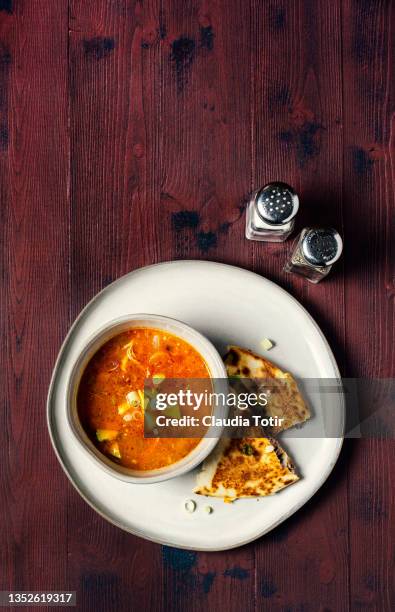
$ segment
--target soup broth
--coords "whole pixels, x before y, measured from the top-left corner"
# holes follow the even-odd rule
[[[83,374],[78,391],[77,402],[78,414],[84,429],[96,446],[106,455],[119,464],[137,470],[151,470],[175,463],[190,453],[199,444],[200,438],[144,438],[144,410],[146,399],[143,392],[145,379],[150,378],[160,381],[167,378],[188,379],[202,379],[211,377],[208,368],[202,356],[189,343],[178,337],[162,330],[146,328],[136,328],[117,335],[102,346],[89,362]]]

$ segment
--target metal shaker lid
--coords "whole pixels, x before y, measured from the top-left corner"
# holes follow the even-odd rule
[[[303,237],[301,245],[303,254],[306,260],[313,265],[322,267],[331,265],[340,258],[342,252],[343,244],[340,234],[334,228],[309,228]]]
[[[282,225],[288,223],[291,219],[295,217],[299,207],[299,198],[291,186],[281,182],[273,182],[263,187],[258,193],[256,197],[256,203],[257,211],[262,220],[270,224],[277,225]]]

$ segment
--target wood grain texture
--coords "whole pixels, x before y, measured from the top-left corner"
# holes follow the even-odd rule
[[[349,282],[345,283],[347,370],[350,375],[382,378],[394,376],[394,297],[395,265],[393,241],[388,237],[394,234],[394,143],[393,122],[394,114],[393,59],[393,3],[372,1],[360,4],[346,1],[343,10],[344,129],[344,171],[347,178],[344,182],[345,224],[352,237],[352,248],[345,255],[345,269]],[[350,558],[350,606],[356,609],[387,610],[394,606],[394,569],[389,560],[394,558],[394,519],[393,488],[389,476],[395,467],[394,441],[365,440],[353,445],[348,469]],[[355,219],[362,211],[367,223],[355,223]],[[365,330],[365,342],[360,341],[361,330]],[[367,250],[368,256],[360,259],[359,254]]]
[[[253,73],[256,77],[253,86],[253,175],[255,188],[273,180],[286,180],[298,190],[302,203],[298,226],[303,227],[318,223],[338,227],[342,234],[342,109],[341,52],[341,2],[324,2],[267,3],[265,10],[257,2],[252,20]],[[295,601],[309,611],[312,602],[320,601],[327,609],[345,611],[348,605],[348,530],[347,483],[344,473],[339,471],[336,495],[330,495],[330,487],[323,491],[322,505],[316,500],[299,514],[297,520],[280,528],[279,533],[265,539],[256,552],[256,567],[268,568],[260,574],[257,585],[257,602],[277,611],[293,605]],[[342,346],[345,335],[345,311],[341,264],[325,283],[314,287],[299,277],[282,273],[285,251],[290,254],[293,243],[286,244],[252,245],[254,266],[266,276],[273,278],[299,298],[314,315],[335,348]],[[300,546],[309,533],[309,547]],[[329,321],[336,333],[327,328]],[[343,357],[340,351],[339,366]],[[328,304],[331,312],[327,317]]]
[[[235,1],[231,12],[224,3],[177,0],[169,7],[165,2],[161,13],[162,30],[166,35],[160,45],[161,85],[161,137],[160,148],[162,239],[165,250],[161,259],[187,258],[214,259],[231,263],[247,264],[248,259],[236,237],[240,234],[241,197],[250,190],[250,134],[242,128],[248,124],[250,116],[249,80],[250,72],[250,43],[247,29],[240,28],[240,20],[249,24],[250,16],[248,3]],[[253,546],[226,554],[200,554],[189,557],[180,551],[175,555],[165,548],[164,557],[164,596],[171,609],[184,610],[216,609],[218,600],[229,611],[254,610],[255,559]],[[189,570],[184,570],[184,560]]]
[[[0,435],[0,508],[6,528],[0,531],[1,589],[75,589],[82,610],[261,610],[299,612],[394,609],[394,513],[390,481],[395,465],[393,441],[347,441],[335,470],[320,492],[291,519],[256,543],[234,551],[212,554],[161,547],[121,532],[94,513],[68,484],[50,448],[44,417],[45,396],[56,353],[71,321],[96,292],[127,271],[159,261],[187,258],[211,259],[244,266],[275,280],[303,302],[328,336],[344,376],[394,377],[394,117],[392,3],[388,0],[269,0],[0,0],[0,109],[1,337],[2,405]],[[266,182],[278,179],[291,182],[302,196],[298,227],[318,223],[335,225],[345,236],[345,255],[329,278],[316,287],[281,271],[292,244],[260,244],[244,240],[245,195]]]
[[[35,0],[27,3],[19,2],[9,3],[0,13],[0,142],[1,216],[2,227],[1,318],[1,479],[1,589],[57,589],[60,584],[67,585],[67,508],[64,476],[53,454],[46,429],[45,414],[46,394],[58,347],[70,323],[68,308],[68,244],[69,224],[68,203],[67,62],[67,2],[45,3]]]
[[[155,229],[150,217],[156,214],[158,185],[154,161],[157,149],[158,126],[155,122],[154,91],[158,81],[156,73],[156,51],[147,55],[142,45],[146,30],[152,27],[152,15],[158,12],[159,3],[113,2],[104,1],[70,2],[69,69],[70,89],[71,188],[70,197],[72,224],[70,237],[71,255],[71,306],[74,317],[90,298],[106,284],[132,269],[157,260],[155,248]],[[69,553],[68,564],[69,580],[78,588],[80,605],[86,610],[159,609],[161,594],[161,548],[123,533],[101,519],[70,491],[68,504],[73,516],[69,531],[68,548]],[[140,227],[147,227],[147,232],[141,231]],[[87,542],[84,535],[90,534]]]

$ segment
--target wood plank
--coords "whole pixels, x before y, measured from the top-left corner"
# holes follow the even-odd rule
[[[251,190],[250,75],[249,4],[241,0],[230,3],[176,0],[170,4],[164,2],[160,16],[162,39],[160,46],[159,147],[157,160],[160,170],[161,259],[210,259],[243,265],[248,265],[250,248],[244,238],[244,219],[241,214],[244,196]],[[255,569],[254,546],[225,553],[200,553],[163,548],[164,573],[163,582],[165,609],[184,610],[217,610],[222,607],[230,611],[253,610],[255,605]]]
[[[349,237],[345,260],[347,274],[346,295],[347,317],[346,328],[348,375],[377,378],[394,376],[394,245],[390,236],[394,235],[393,166],[394,156],[392,115],[394,98],[393,78],[394,64],[391,2],[374,1],[361,3],[346,1],[343,8],[344,111],[344,196],[346,204],[345,224]],[[392,478],[395,462],[393,440],[372,440],[354,441],[349,465],[350,553],[350,605],[353,609],[390,610],[394,609],[394,547]]]
[[[214,612],[219,609],[224,609],[237,612],[241,609],[255,610],[255,545],[251,544],[230,551],[210,553],[181,550],[163,546],[163,557],[164,573],[163,580],[164,592],[163,609],[180,610],[185,610],[188,601],[188,609],[197,610],[206,609],[210,612]]]
[[[155,27],[160,2],[136,2],[78,1],[70,2],[70,117],[71,139],[71,212],[73,221],[71,236],[71,293],[73,318],[94,294],[114,279],[133,269],[156,260],[156,227],[151,220],[158,203],[159,184],[154,161],[157,155],[157,119],[155,114],[158,50],[159,41]],[[107,523],[82,501],[73,490],[68,499],[69,517],[69,577],[79,591],[80,604],[84,610],[101,610],[160,609],[161,589],[161,554],[160,547],[125,533]],[[146,37],[150,42],[150,48],[144,47]]]
[[[231,3],[176,0],[163,8],[161,17],[164,36],[161,46],[160,144],[159,161],[161,169],[162,259],[208,259],[246,266],[250,259],[251,245],[244,240],[244,220],[242,208],[245,196],[251,191],[250,75],[249,4],[240,0]]]
[[[284,180],[294,186],[302,200],[297,222],[298,230],[307,225],[333,225],[342,231],[342,148],[341,17],[340,2],[302,2],[285,3],[281,2],[262,3],[253,1],[252,28],[254,106],[253,111],[253,180],[256,188],[274,180]],[[257,605],[274,611],[287,609],[316,610],[318,603],[327,610],[348,610],[347,556],[348,552],[347,481],[343,470],[338,469],[323,488],[305,508],[257,544]],[[320,285],[312,285],[296,275],[287,275],[282,271],[287,255],[291,252],[293,240],[283,244],[258,244],[253,253],[254,268],[285,287],[302,302],[318,321],[334,346],[338,360],[342,363],[342,342],[344,338],[344,298],[342,264],[338,265],[332,276]],[[339,464],[344,468],[344,459]]]
[[[67,200],[68,173],[67,90],[67,0],[52,2],[14,0],[0,5],[0,147],[1,221],[4,229],[1,240],[2,271],[1,276],[1,362],[3,399],[1,412],[0,445],[2,449],[0,510],[2,519],[1,540],[2,569],[0,575],[1,589],[67,589],[67,519],[66,500],[68,485],[51,448],[45,421],[46,394],[56,354],[68,326],[68,240],[69,224]]]
[[[130,270],[156,261],[159,229],[153,221],[158,211],[159,182],[155,162],[158,146],[156,107],[158,75],[158,40],[154,21],[159,11],[157,0],[145,3],[142,9],[140,2],[70,2],[70,89],[71,119],[71,205],[73,222],[72,243],[72,279],[73,315],[77,314],[85,303],[106,284]],[[145,37],[153,41],[149,50],[145,46]]]

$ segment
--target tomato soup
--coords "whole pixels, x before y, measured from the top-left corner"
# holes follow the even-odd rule
[[[189,343],[174,335],[161,330],[146,328],[137,328],[117,335],[101,347],[89,362],[83,374],[78,392],[77,403],[79,416],[84,429],[96,446],[106,455],[121,465],[138,470],[151,470],[175,463],[191,452],[199,444],[200,438],[144,438],[144,412],[146,399],[143,392],[145,379],[150,378],[160,381],[168,378],[175,379],[202,379],[211,377],[208,368],[202,356]]]

